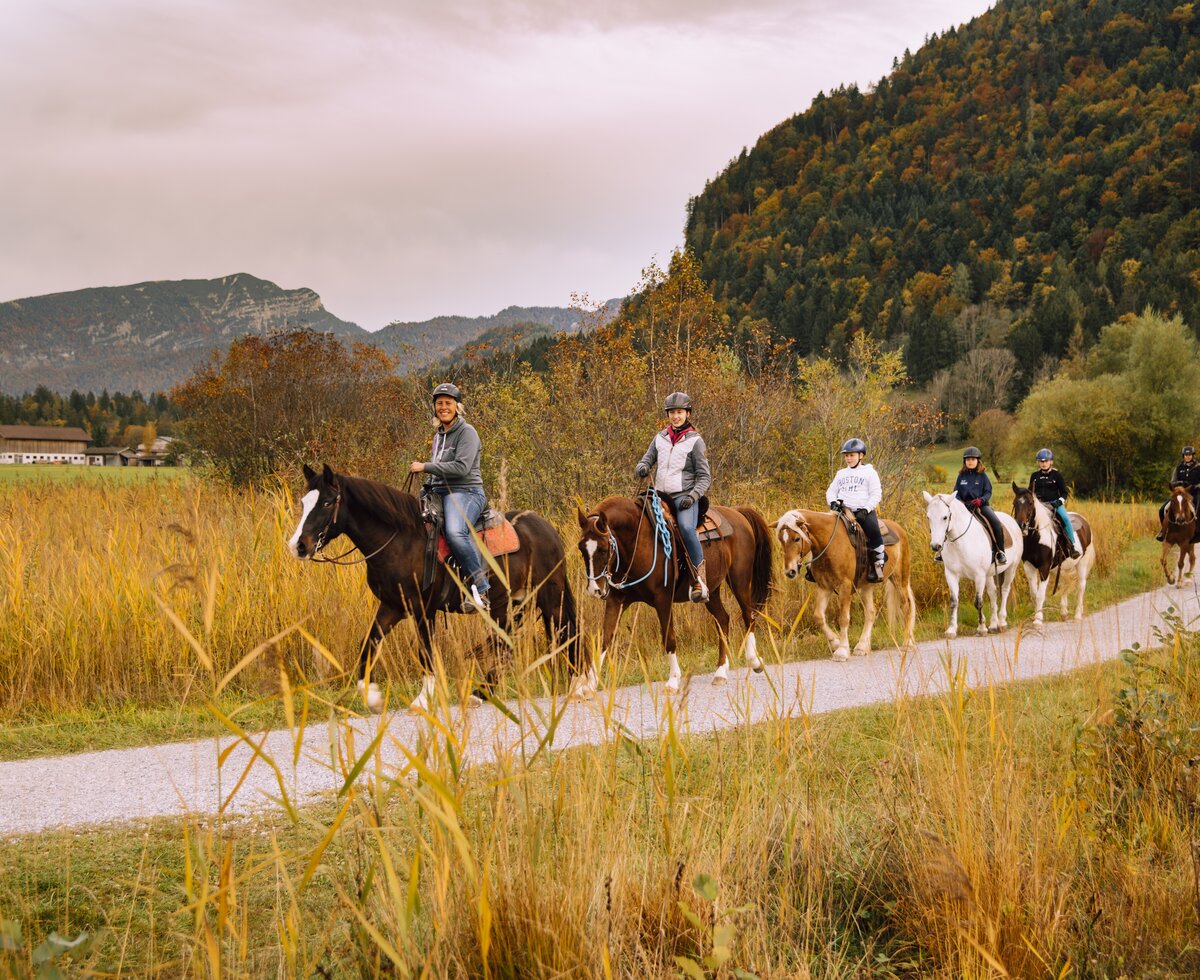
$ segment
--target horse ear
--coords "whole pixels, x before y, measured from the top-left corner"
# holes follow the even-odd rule
[[[923,497],[926,504],[932,503],[934,498],[926,491],[922,491]]]
[[[1021,489],[1016,483],[1017,482],[1013,481],[1012,486],[1014,493],[1019,493]]]
[[[577,517],[581,530],[587,530],[587,516],[581,506],[577,503]]]
[[[311,484],[317,475],[315,471],[305,463],[302,467],[303,474],[307,482]]]
[[[339,483],[337,475],[328,464],[324,464],[322,476],[325,482],[331,487],[336,488]]]
[[[596,529],[601,533],[608,533],[609,529],[606,517],[601,511],[596,518]]]

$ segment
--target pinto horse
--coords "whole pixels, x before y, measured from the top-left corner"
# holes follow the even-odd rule
[[[297,559],[319,559],[320,551],[344,533],[364,557],[344,564],[366,562],[367,584],[379,602],[374,621],[361,646],[357,667],[358,687],[369,709],[378,714],[383,708],[382,690],[372,675],[378,645],[398,622],[412,615],[420,638],[420,659],[424,672],[422,691],[409,707],[415,711],[428,710],[434,693],[432,629],[436,612],[463,612],[463,591],[450,578],[446,566],[437,561],[429,587],[422,589],[428,537],[418,498],[376,481],[336,473],[327,466],[319,474],[305,465],[306,491],[301,499],[302,513],[288,547]],[[532,602],[539,611],[553,651],[565,649],[577,673],[578,642],[576,610],[566,574],[564,545],[557,531],[546,519],[528,510],[507,513],[520,542],[517,551],[494,558],[502,574],[490,576],[490,618],[504,635],[510,622]],[[487,683],[495,682],[493,666],[488,672]],[[491,630],[493,646],[500,642]]]
[[[946,638],[957,637],[960,581],[965,579],[974,585],[974,602],[978,615],[977,634],[999,633],[1007,628],[1007,609],[1009,594],[1021,560],[1023,544],[1019,527],[1011,516],[999,512],[996,516],[1012,542],[1005,545],[1006,565],[998,568],[993,561],[992,539],[984,521],[972,515],[965,504],[953,494],[931,494],[923,492],[930,529],[931,548],[935,555],[940,555],[951,598]],[[985,619],[982,605],[985,591],[993,608],[990,623]]]
[[[588,699],[596,690],[599,672],[624,609],[636,602],[646,603],[656,610],[669,663],[668,693],[678,692],[682,676],[677,654],[672,610],[675,603],[687,602],[691,579],[689,572],[680,573],[678,554],[683,542],[673,535],[672,555],[667,555],[663,536],[670,534],[669,527],[656,516],[653,508],[666,506],[651,494],[640,501],[618,495],[606,498],[589,511],[577,509],[581,535],[578,545],[586,570],[588,594],[605,601],[599,661],[577,680],[574,697]],[[730,617],[722,602],[721,587],[727,583],[740,609],[746,628],[745,653],[747,664],[758,673],[764,669],[756,651],[755,618],[765,606],[773,585],[771,532],[764,518],[753,507],[713,507],[708,512],[724,519],[731,528],[731,535],[703,543],[709,597],[705,605],[718,625],[718,661],[712,684],[723,684],[727,679]]]
[[[860,592],[864,611],[864,628],[853,654],[861,656],[870,654],[872,632],[877,614],[875,602],[876,584],[868,582],[860,572],[856,545],[851,539],[841,515],[796,509],[784,514],[776,523],[776,533],[783,548],[785,572],[788,578],[796,578],[808,554],[814,556],[807,561],[817,588],[814,617],[828,641],[834,661],[849,660],[850,651],[848,635],[853,592]],[[886,561],[883,580],[890,618],[898,600],[905,606],[903,646],[913,647],[916,606],[910,580],[911,553],[905,532],[894,522],[888,521],[887,526],[895,535],[895,543],[888,544],[885,536]],[[839,632],[834,632],[827,623],[826,612],[832,594],[839,596]]]
[[[1164,513],[1162,525],[1163,543],[1160,561],[1168,583],[1183,587],[1185,559],[1188,565],[1187,576],[1194,576],[1195,556],[1193,540],[1195,535],[1197,515],[1189,488],[1183,485],[1173,487]],[[1168,562],[1168,555],[1172,547],[1178,547],[1177,565],[1174,576]]]
[[[1019,486],[1013,482],[1014,497],[1012,513],[1024,537],[1023,562],[1030,591],[1034,601],[1034,628],[1044,623],[1044,606],[1050,573],[1055,570],[1055,589],[1060,576],[1066,580],[1067,586],[1060,598],[1061,612],[1064,618],[1068,615],[1068,598],[1071,591],[1076,591],[1078,596],[1074,617],[1075,621],[1082,621],[1087,580],[1095,560],[1095,545],[1090,525],[1081,515],[1069,511],[1082,555],[1077,559],[1070,558],[1066,539],[1053,517],[1053,510],[1037,498],[1031,490]]]

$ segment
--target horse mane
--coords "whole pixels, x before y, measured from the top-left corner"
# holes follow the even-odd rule
[[[348,495],[385,525],[406,530],[420,527],[423,523],[419,501],[416,497],[379,481],[341,474],[338,478]]]
[[[787,528],[797,533],[801,533],[800,521],[802,521],[800,509],[794,509],[788,511],[780,517],[776,523],[777,530],[781,528]]]

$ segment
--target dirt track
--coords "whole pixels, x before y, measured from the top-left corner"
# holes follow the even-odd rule
[[[1050,622],[1039,635],[1016,632],[990,637],[962,635],[955,641],[926,641],[905,657],[891,649],[843,663],[821,660],[768,666],[766,674],[754,676],[743,667],[731,671],[728,685],[713,687],[709,675],[694,675],[674,702],[679,726],[695,735],[781,714],[818,713],[891,700],[901,691],[911,695],[935,694],[948,686],[946,657],[967,658],[967,683],[976,686],[1063,672],[1085,664],[1112,659],[1132,643],[1151,644],[1163,610],[1174,605],[1188,623],[1200,615],[1200,596],[1192,582],[1183,589],[1161,588],[1089,615],[1081,624]],[[236,746],[220,768],[217,754],[233,740],[206,740],[0,764],[0,835],[197,812],[215,812],[223,795],[228,796],[253,756],[247,745]],[[661,682],[667,672],[664,658],[658,683],[613,691],[614,706],[607,718],[595,703],[568,705],[551,744],[557,750],[613,738],[619,723],[625,734],[648,739],[658,734],[665,710]],[[508,706],[522,721],[520,728],[490,705],[471,710],[454,724],[466,734],[466,760],[477,763],[536,746],[552,706],[545,700]],[[292,767],[293,737],[288,731],[271,732],[261,750],[279,762],[288,796],[300,801],[341,787],[344,778],[330,764],[331,731],[326,723],[308,726],[298,763]],[[379,718],[354,721],[356,751],[363,752],[382,724],[389,730],[380,744],[386,770],[405,764],[401,746],[414,747],[426,723],[405,713],[389,713]],[[256,760],[225,811],[240,812],[277,805],[281,785],[273,768]]]

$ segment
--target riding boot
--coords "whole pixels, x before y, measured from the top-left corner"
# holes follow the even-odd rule
[[[815,579],[812,572],[811,563],[805,567],[805,573],[804,577],[807,582],[815,583]]]
[[[993,562],[997,567],[1007,565],[1007,556],[1005,550],[1001,548],[994,549]]]
[[[706,583],[705,576],[705,570],[706,562],[702,562],[696,568],[694,572],[694,581],[689,594],[689,598],[691,602],[696,603],[706,602],[709,597],[709,590]]]
[[[943,556],[941,552],[937,552],[934,557],[934,561],[938,563],[943,563]]]
[[[1155,536],[1155,540],[1161,542],[1164,540],[1164,531],[1160,530]],[[1192,539],[1195,540],[1195,537]]]
[[[873,559],[873,563],[868,567],[866,579],[871,583],[878,583],[883,581],[883,569],[887,556],[884,548],[878,548],[874,550]]]
[[[490,601],[488,593],[488,586],[485,584],[481,592],[478,582],[473,582],[470,587],[469,596],[463,601],[463,611],[468,613],[477,611],[486,613],[490,613]]]

